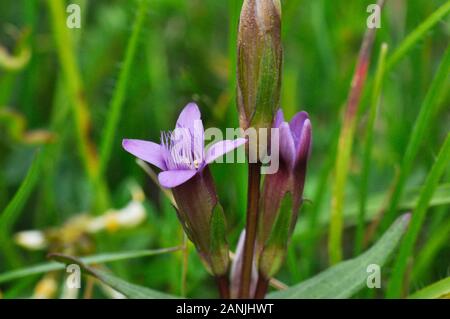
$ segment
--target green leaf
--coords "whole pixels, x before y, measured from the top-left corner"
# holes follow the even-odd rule
[[[107,285],[131,299],[172,299],[177,297],[170,295],[148,288],[132,284],[111,274],[107,272],[103,271],[90,267],[85,264],[80,260],[76,258],[60,254],[51,254],[49,257],[59,262],[66,264],[76,264],[80,266],[81,270],[90,275],[98,279]]]
[[[408,297],[410,299],[435,299],[445,297],[449,295],[450,295],[450,277],[441,280],[424,288]]]
[[[368,276],[367,269],[368,265],[375,264],[381,266],[385,264],[396,248],[409,223],[410,215],[406,214],[399,218],[373,247],[358,257],[340,263],[309,279],[286,290],[275,292],[268,295],[268,298],[278,298],[287,299],[304,298],[308,299],[325,298],[348,298],[352,296],[364,287]]]
[[[161,254],[168,253],[180,250],[180,247],[172,247],[170,248],[166,248],[151,250],[144,250],[124,252],[114,253],[108,253],[91,256],[80,258],[83,263],[87,265],[92,264],[98,264],[116,261],[125,260]],[[6,282],[23,277],[64,269],[64,265],[54,262],[48,262],[28,267],[15,270],[0,274],[0,283]]]

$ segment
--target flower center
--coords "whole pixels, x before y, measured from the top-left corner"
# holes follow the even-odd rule
[[[166,165],[169,170],[173,170],[198,169],[201,165],[203,156],[196,149],[193,136],[188,128],[178,128],[174,130],[176,131],[162,132],[161,137],[161,144],[165,150],[164,154],[164,158]]]

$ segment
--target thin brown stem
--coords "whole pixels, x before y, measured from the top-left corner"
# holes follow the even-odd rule
[[[251,276],[253,260],[258,218],[259,208],[260,186],[261,173],[260,175],[261,164],[259,163],[249,163],[248,180],[248,188],[247,215],[245,239],[241,278],[241,284],[239,294],[240,298],[250,298],[250,290]]]
[[[267,292],[269,284],[269,280],[264,277],[264,276],[260,274],[258,280],[255,292],[255,296],[253,297],[256,299],[264,299],[265,296]]]
[[[229,280],[227,275],[222,275],[224,276],[216,277],[216,279],[220,295],[221,298],[224,299],[230,299],[230,289]]]

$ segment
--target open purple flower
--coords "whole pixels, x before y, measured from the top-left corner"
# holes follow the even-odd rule
[[[209,164],[218,158],[245,143],[245,139],[241,138],[232,141],[228,140],[220,141],[212,146],[205,153],[204,142],[204,130],[199,109],[195,103],[189,103],[182,111],[177,121],[175,130],[171,132],[163,132],[161,135],[161,144],[157,144],[153,142],[133,139],[124,139],[122,144],[124,149],[135,156],[163,170],[158,176],[160,184],[164,187],[169,188],[173,188],[184,183],[200,172]]]
[[[285,121],[282,111],[278,110],[274,122],[274,128],[279,128],[279,157],[280,163],[278,172],[266,176],[261,199],[261,210],[258,234],[258,247],[262,252],[259,264],[259,269],[268,279],[277,271],[281,264],[289,238],[295,226],[302,201],[307,165],[311,147],[312,135],[311,123],[306,112],[298,112],[289,123]]]
[[[194,244],[208,269],[217,276],[223,276],[229,268],[228,248],[224,234],[225,220],[216,192],[213,179],[209,170],[208,165],[218,158],[245,143],[246,139],[240,138],[233,140],[226,140],[218,142],[205,151],[204,142],[204,130],[199,109],[196,104],[190,103],[182,111],[177,121],[175,130],[170,132],[162,132],[161,137],[161,144],[139,140],[124,139],[122,144],[124,149],[135,156],[161,169],[158,178],[161,185],[166,188],[171,188],[177,205],[178,216],[187,235]]]

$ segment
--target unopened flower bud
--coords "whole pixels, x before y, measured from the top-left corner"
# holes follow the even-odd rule
[[[307,166],[311,146],[312,136],[311,124],[307,114],[303,112],[298,113],[289,123],[284,121],[281,109],[275,118],[274,127],[280,130],[279,135],[280,165],[277,173],[266,176],[261,199],[261,213],[260,217],[257,242],[260,251],[259,272],[269,280],[279,269],[284,259],[289,240],[296,223],[298,212],[301,206]]]
[[[283,57],[281,39],[281,5],[279,0],[245,0],[242,9],[240,18],[238,40],[238,65],[237,69],[238,83],[238,98],[237,102],[239,111],[241,128],[245,130],[249,127],[260,128],[271,128],[274,115],[279,106],[281,81],[281,73]]]

